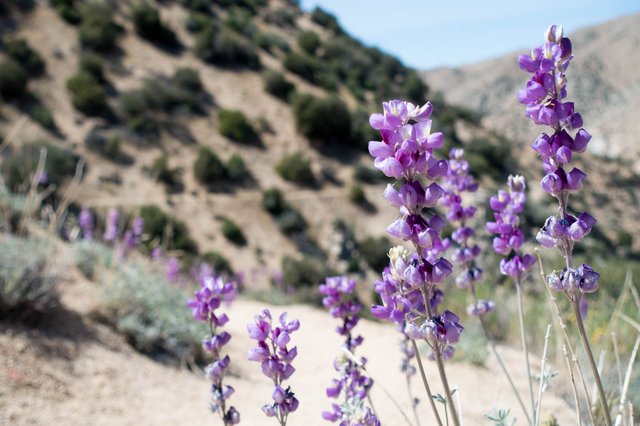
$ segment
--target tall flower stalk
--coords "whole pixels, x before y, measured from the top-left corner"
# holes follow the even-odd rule
[[[443,136],[442,132],[431,133],[431,120],[432,106],[429,102],[420,107],[405,101],[393,100],[383,103],[383,113],[371,114],[370,125],[380,132],[382,141],[369,141],[369,152],[375,158],[374,165],[387,176],[397,179],[396,186],[388,184],[383,196],[392,204],[399,208],[401,216],[387,228],[387,233],[413,244],[413,253],[398,247],[390,253],[390,267],[383,272],[383,280],[376,283],[375,288],[382,298],[383,305],[372,307],[372,313],[378,318],[390,320],[398,324],[406,322],[405,331],[415,348],[415,339],[426,341],[436,362],[453,424],[459,425],[458,415],[452,396],[444,366],[444,359],[453,355],[453,346],[458,340],[463,328],[455,314],[448,310],[438,311],[438,303],[442,301],[442,292],[437,288],[452,271],[452,264],[443,257],[427,256],[429,250],[440,245],[440,235],[445,223],[435,212],[434,208],[444,191],[435,181],[447,172],[447,161],[436,159],[433,150],[443,147]],[[437,422],[441,424],[425,374],[418,354],[417,359],[427,394],[432,403]]]
[[[503,275],[511,277],[514,281],[516,289],[520,334],[525,361],[525,369],[528,381],[528,388],[531,406],[531,417],[527,414],[529,420],[533,419],[533,424],[537,424],[536,411],[536,405],[534,397],[528,347],[526,339],[522,283],[535,262],[535,257],[522,251],[522,247],[524,240],[524,234],[519,228],[520,223],[519,214],[523,211],[526,200],[525,190],[526,184],[523,176],[508,176],[508,191],[499,190],[497,195],[490,198],[490,207],[494,213],[495,221],[487,223],[487,230],[496,235],[493,240],[493,248],[495,252],[505,257],[500,261],[500,271]]]
[[[457,276],[455,281],[458,288],[469,290],[473,302],[467,309],[467,313],[477,317],[489,345],[498,363],[506,377],[529,423],[532,424],[530,412],[534,413],[533,402],[531,408],[527,409],[489,333],[484,316],[495,309],[495,303],[490,300],[479,299],[477,295],[477,286],[481,281],[483,273],[482,269],[477,266],[475,259],[480,253],[480,247],[473,242],[475,231],[469,224],[477,210],[472,204],[465,204],[465,195],[475,193],[478,188],[478,184],[471,172],[469,163],[464,156],[464,150],[460,148],[452,148],[449,155],[448,170],[443,181],[445,191],[442,204],[447,208],[446,218],[454,227],[451,238],[456,244],[452,257],[453,262],[459,266],[461,271]],[[530,378],[530,373],[527,368],[527,372]],[[533,395],[531,386],[530,395]]]
[[[286,425],[289,414],[297,410],[299,402],[288,385],[285,389],[285,382],[296,371],[292,364],[297,355],[297,347],[288,347],[291,339],[290,335],[299,329],[301,323],[297,320],[288,321],[286,311],[279,316],[279,324],[273,324],[271,313],[268,309],[264,309],[261,313],[255,316],[254,322],[248,324],[247,328],[250,338],[258,342],[257,347],[249,351],[248,358],[261,364],[261,371],[274,382],[274,388],[272,395],[273,403],[266,404],[261,408],[268,417],[275,417],[281,426]]]
[[[202,345],[205,352],[211,355],[212,361],[205,369],[206,376],[212,383],[211,387],[212,397],[210,405],[211,410],[219,415],[225,426],[240,423],[240,413],[232,406],[227,409],[227,400],[234,392],[233,387],[223,384],[224,375],[230,363],[229,355],[223,357],[221,353],[222,348],[229,342],[231,335],[221,329],[229,320],[225,313],[216,312],[220,307],[223,300],[234,292],[234,285],[218,277],[208,276],[200,282],[201,288],[195,292],[195,298],[188,301],[187,306],[192,309],[192,313],[195,319],[209,325],[210,335],[202,341]]]
[[[362,308],[354,293],[357,282],[345,276],[327,277],[325,284],[320,285],[319,292],[324,295],[323,304],[332,316],[341,320],[341,324],[336,328],[336,332],[344,337],[343,352],[334,360],[334,368],[341,376],[333,381],[326,391],[327,396],[338,401],[342,400],[342,404],[332,403],[332,410],[323,412],[322,415],[324,419],[333,422],[339,421],[341,425],[380,426],[380,422],[374,412],[369,395],[369,391],[373,385],[373,380],[365,374],[364,367],[367,361],[365,357],[355,358],[355,349],[362,344],[364,339],[361,335],[353,336],[353,330],[358,323],[360,318],[359,314]]]
[[[586,294],[597,290],[599,274],[586,264],[575,267],[573,256],[574,244],[588,234],[597,221],[585,211],[576,215],[569,213],[568,204],[570,194],[580,190],[587,175],[575,166],[568,172],[573,155],[584,152],[592,136],[582,127],[583,123],[581,115],[575,111],[573,102],[565,101],[567,94],[567,79],[565,73],[573,57],[571,42],[564,34],[561,26],[551,25],[546,32],[544,45],[533,47],[530,55],[520,55],[518,61],[520,68],[532,74],[525,88],[519,91],[518,100],[526,106],[526,116],[536,124],[551,127],[553,134],[541,133],[532,146],[542,160],[545,175],[541,183],[544,190],[558,200],[560,215],[549,217],[537,236],[538,242],[545,247],[558,249],[565,260],[565,268],[557,274],[554,270],[546,279],[551,289],[564,293],[572,305],[582,343],[597,386],[601,406],[606,425],[611,425],[611,417],[603,385],[593,355],[583,321],[587,311]]]

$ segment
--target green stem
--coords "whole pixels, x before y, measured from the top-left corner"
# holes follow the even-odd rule
[[[595,380],[604,417],[605,417],[605,422],[607,426],[611,426],[611,417],[604,389],[589,342],[582,318],[579,305],[579,301],[572,302],[574,312],[576,317],[576,321],[584,350],[587,354],[587,357]]]
[[[417,362],[423,383],[432,409],[437,422],[438,426],[444,426],[441,420],[431,391],[426,376],[421,359],[421,357],[416,343],[414,339],[410,339],[414,349],[416,357]]]
[[[516,279],[515,282],[517,291],[517,295],[519,319],[520,331],[525,361],[528,384],[534,424],[537,424],[535,402],[533,392],[533,388],[530,365],[528,348],[524,320],[524,311],[522,289],[520,279]]]

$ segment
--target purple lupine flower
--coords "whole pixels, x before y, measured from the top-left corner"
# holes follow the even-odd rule
[[[454,224],[455,229],[450,238],[458,245],[452,254],[452,260],[462,268],[455,280],[456,285],[462,289],[468,289],[476,301],[476,283],[480,281],[483,271],[476,265],[475,260],[481,251],[479,245],[472,243],[475,231],[468,225],[468,221],[472,219],[476,212],[476,207],[465,205],[463,199],[466,193],[472,194],[478,190],[478,184],[470,171],[470,166],[464,157],[464,150],[460,148],[452,148],[449,155],[448,170],[444,178],[443,184],[445,191],[442,204],[447,208],[447,219]],[[493,310],[495,305],[492,301],[486,301],[482,304],[478,301],[467,308],[467,312],[473,315],[483,315]]]
[[[167,281],[173,283],[177,283],[179,279],[181,270],[181,264],[178,258],[172,256],[167,260],[166,265],[166,275]]]
[[[373,380],[365,374],[364,367],[367,361],[363,356],[356,360],[354,351],[364,340],[362,336],[353,337],[352,332],[360,319],[359,314],[362,308],[355,295],[356,282],[345,276],[327,277],[325,284],[320,285],[319,292],[324,295],[323,304],[333,317],[341,319],[342,323],[336,329],[337,333],[346,338],[343,347],[345,352],[334,361],[334,367],[339,374],[339,378],[333,380],[326,393],[329,398],[344,400],[343,404],[332,404],[332,411],[323,411],[322,415],[324,419],[334,422],[340,420],[341,424],[358,424],[378,426],[379,421],[370,408],[365,406],[365,400],[373,384]]]
[[[80,213],[78,219],[79,223],[82,233],[83,238],[87,240],[92,240],[94,236],[94,231],[95,223],[94,216],[91,211],[91,210],[87,208],[83,208]]]
[[[40,185],[45,185],[49,183],[49,178],[47,173],[46,170],[42,170],[38,175],[36,179],[37,184]]]
[[[443,146],[443,133],[431,133],[431,122],[432,105],[428,103],[421,107],[404,101],[394,100],[383,103],[383,113],[371,114],[370,123],[373,128],[380,131],[381,141],[369,141],[369,152],[374,158],[374,166],[388,176],[398,180],[396,185],[388,185],[383,196],[394,206],[399,208],[401,216],[386,229],[389,234],[412,244],[416,252],[411,253],[399,247],[390,251],[390,267],[383,271],[382,280],[375,283],[374,287],[382,299],[383,305],[374,306],[371,311],[376,317],[390,320],[398,324],[406,322],[413,325],[434,318],[443,295],[437,293],[437,288],[452,271],[452,265],[443,257],[439,257],[445,244],[441,241],[440,234],[446,223],[432,210],[446,191],[434,181],[448,172],[447,162],[436,158],[433,151]],[[439,351],[446,349],[440,345],[434,346],[430,344],[432,350]]]
[[[226,282],[221,278],[209,277],[202,281],[200,289],[195,292],[195,298],[188,301],[187,306],[191,308],[193,317],[197,320],[208,324],[211,330],[211,335],[202,340],[203,351],[211,355],[213,361],[205,368],[205,375],[212,383],[211,389],[212,395],[210,407],[212,411],[219,414],[225,426],[240,423],[240,415],[233,406],[227,409],[227,401],[234,392],[233,387],[223,384],[224,375],[230,363],[229,355],[222,357],[221,352],[222,348],[229,342],[231,336],[228,332],[218,330],[228,322],[227,314],[217,312],[225,295],[234,291],[234,283]]]
[[[524,241],[524,234],[519,228],[520,222],[519,213],[523,212],[526,199],[526,183],[524,177],[509,175],[507,191],[499,190],[496,196],[491,196],[489,204],[494,213],[495,221],[488,222],[486,227],[489,232],[496,234],[493,240],[493,248],[495,252],[504,256],[509,256],[500,260],[500,270],[502,274],[514,278],[519,284],[529,272],[535,261],[534,256],[522,252],[521,248]]]
[[[258,342],[257,347],[250,350],[247,359],[261,363],[261,372],[273,381],[274,389],[272,396],[273,403],[266,404],[261,408],[268,417],[275,417],[281,425],[285,425],[289,414],[297,410],[299,402],[289,387],[283,388],[283,382],[291,377],[295,370],[292,364],[297,355],[297,347],[288,347],[290,340],[290,335],[299,329],[301,323],[297,320],[288,321],[287,312],[281,313],[278,324],[273,324],[271,313],[268,309],[264,309],[261,313],[255,316],[254,322],[248,324],[247,329],[250,338]]]
[[[536,238],[541,245],[558,249],[566,261],[566,267],[559,277],[554,273],[548,277],[548,283],[553,290],[563,291],[573,302],[586,304],[582,297],[584,293],[595,291],[598,280],[586,279],[587,284],[582,290],[579,270],[587,272],[588,277],[598,276],[587,264],[575,269],[573,265],[573,250],[575,242],[580,240],[589,233],[597,221],[586,212],[574,215],[567,212],[569,195],[581,189],[582,183],[587,176],[583,171],[570,165],[574,155],[585,151],[592,136],[582,127],[583,120],[580,114],[575,111],[574,103],[567,101],[567,84],[566,71],[573,57],[571,42],[564,34],[561,26],[551,25],[545,33],[545,43],[541,46],[533,48],[530,55],[521,55],[518,60],[520,68],[532,74],[527,86],[518,92],[518,99],[526,108],[526,114],[535,124],[550,126],[553,134],[541,133],[531,145],[542,161],[543,169],[546,174],[541,182],[542,188],[557,199],[560,207],[560,215],[548,217]],[[509,270],[506,264],[504,270]],[[591,283],[596,283],[595,288]]]
[[[104,241],[112,243],[115,243],[118,237],[119,231],[119,227],[120,215],[119,211],[115,208],[111,208],[108,213],[103,238]]]

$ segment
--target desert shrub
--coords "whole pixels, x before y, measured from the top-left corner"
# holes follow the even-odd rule
[[[244,161],[241,156],[235,154],[231,156],[226,165],[226,173],[228,178],[232,181],[238,182],[242,182],[246,180],[251,176],[246,166]]]
[[[53,273],[48,266],[47,260],[51,253],[50,249],[44,242],[33,239],[22,239],[6,234],[0,241],[0,289],[0,318],[6,318],[14,316],[21,318],[47,313],[58,306],[59,302],[56,287],[59,280],[57,274]]]
[[[495,138],[481,139],[472,139],[464,145],[466,158],[469,162],[471,168],[477,176],[488,176],[496,180],[503,180],[507,176],[514,171],[513,166],[515,162],[512,156],[510,147],[512,144],[507,140],[500,137]]]
[[[247,144],[255,142],[257,140],[258,136],[253,126],[242,112],[238,110],[231,110],[223,109],[218,112],[219,130],[222,135],[234,141]]]
[[[185,223],[167,214],[161,209],[154,205],[144,205],[140,211],[140,216],[144,219],[145,229],[145,233],[149,235],[150,241],[154,239],[167,239],[166,246],[168,250],[181,250],[187,253],[197,253],[197,248],[196,244],[191,238],[188,229]]]
[[[317,50],[320,46],[321,42],[320,38],[316,32],[309,30],[300,32],[297,38],[297,42],[300,47],[309,54],[314,55]]]
[[[168,282],[162,274],[147,270],[140,265],[124,264],[115,275],[102,286],[104,294],[101,310],[106,320],[114,326],[118,331],[126,336],[130,344],[140,352],[156,357],[164,358],[168,357],[182,361],[197,358],[200,348],[199,341],[206,332],[206,326],[194,320],[184,304],[188,296],[184,291]]]
[[[266,13],[264,17],[265,22],[269,23],[282,28],[296,28],[296,15],[290,10],[286,8],[276,8],[278,9],[271,10]]]
[[[364,190],[359,184],[355,184],[350,187],[348,196],[350,201],[355,204],[359,205],[363,205],[367,202],[366,195]]]
[[[378,237],[372,237],[370,236],[358,242],[357,246],[357,250],[368,265],[375,271],[381,271],[389,264],[388,252],[392,245],[391,241],[386,236]]]
[[[162,21],[158,10],[145,1],[143,1],[132,6],[131,11],[131,16],[136,32],[142,37],[152,42],[165,45],[175,44],[178,40],[173,30]]]
[[[283,64],[286,69],[298,75],[304,79],[327,90],[336,90],[338,83],[337,78],[331,69],[327,67],[324,63],[315,58],[308,55],[295,52],[289,52],[284,59]]]
[[[7,99],[12,99],[19,98],[26,94],[27,88],[28,77],[26,73],[20,65],[20,64],[13,60],[9,59],[0,63],[0,95]]]
[[[56,130],[56,125],[53,116],[48,108],[44,104],[38,103],[32,107],[29,112],[30,117],[44,128],[50,130]]]
[[[373,184],[381,181],[387,178],[378,170],[364,165],[361,163],[357,163],[354,167],[353,172],[353,178],[359,182]]]
[[[184,90],[195,93],[203,90],[203,85],[198,70],[190,67],[181,67],[176,70],[173,75],[171,79],[172,84],[178,88]]]
[[[111,136],[107,137],[97,133],[90,133],[85,139],[85,144],[89,150],[93,151],[112,161],[117,160],[121,154],[121,141],[119,137],[115,136]]]
[[[316,6],[313,10],[311,14],[311,20],[316,23],[322,27],[335,33],[335,34],[339,34],[343,32],[342,28],[340,26],[336,17],[330,13],[318,6]]]
[[[142,137],[150,138],[159,136],[160,131],[160,127],[157,121],[153,118],[149,116],[135,116],[128,119],[126,123],[131,132],[136,135]]]
[[[283,179],[303,185],[311,185],[315,183],[315,178],[311,168],[311,163],[300,151],[284,157],[276,164],[275,168],[277,172]]]
[[[117,24],[113,21],[113,12],[108,4],[95,2],[89,2],[82,7],[81,14],[81,23],[78,31],[80,43],[82,47],[100,52],[105,52],[113,50],[115,48],[120,29]]]
[[[264,209],[268,212],[273,215],[278,215],[282,213],[287,207],[284,197],[282,193],[279,189],[275,188],[271,188],[266,190],[262,194],[262,205]]]
[[[104,112],[108,109],[107,98],[107,93],[105,89],[93,75],[85,71],[81,71],[66,81],[66,86],[71,95],[71,102],[75,108],[87,115],[98,115]]]
[[[277,226],[281,232],[287,235],[298,234],[304,232],[307,227],[307,223],[301,213],[296,209],[288,205],[280,214],[275,217],[276,222]]]
[[[173,186],[179,183],[180,177],[180,170],[177,168],[171,168],[169,164],[169,159],[167,155],[163,154],[154,160],[150,168],[150,173],[154,176],[156,176],[157,180],[169,186]]]
[[[212,14],[211,7],[211,0],[180,0],[179,3],[183,5],[183,6],[191,11],[204,14]]]
[[[22,146],[19,151],[6,158],[0,166],[6,183],[11,190],[18,190],[20,186],[32,179],[37,167],[40,155],[40,151],[43,147],[47,152],[44,170],[46,171],[49,183],[59,186],[67,179],[71,177],[75,174],[76,165],[80,157],[67,150],[43,141],[37,141]]]
[[[310,257],[304,257],[298,260],[285,255],[282,259],[282,270],[283,284],[287,287],[298,289],[306,287],[316,287],[323,282],[326,277],[331,275],[331,271],[319,261]]]
[[[253,38],[254,44],[266,52],[274,54],[274,50],[277,49],[285,53],[290,51],[290,47],[286,39],[279,34],[274,32],[257,32]]]
[[[406,76],[401,86],[402,94],[402,98],[417,104],[424,104],[427,94],[428,90],[427,86],[419,75],[414,71],[410,71]]]
[[[294,99],[293,106],[296,123],[298,130],[314,144],[318,145],[339,144],[343,146],[351,142],[351,116],[346,104],[337,97],[333,96],[326,98],[316,98],[310,95],[299,95]]]
[[[46,68],[45,62],[39,54],[29,46],[26,40],[19,38],[14,39],[5,39],[3,42],[3,47],[8,57],[14,60],[21,65],[28,74],[35,77],[42,75]]]
[[[234,7],[228,12],[227,17],[224,21],[224,26],[238,33],[251,38],[256,34],[257,30],[252,21],[252,14],[245,9]]]
[[[199,33],[205,29],[215,25],[215,18],[208,14],[200,12],[191,12],[188,17],[185,23],[185,28],[191,33],[195,34]]]
[[[202,261],[208,264],[218,273],[230,275],[233,275],[234,272],[228,259],[219,253],[215,251],[208,251],[200,256]]]
[[[56,11],[64,20],[73,25],[79,24],[82,18],[81,14],[74,0],[50,0],[51,5],[55,8]]]
[[[104,73],[104,65],[102,57],[94,53],[89,52],[81,54],[79,62],[79,69],[93,76],[95,80],[101,83],[105,83],[106,79]]]
[[[76,267],[80,270],[83,275],[89,279],[93,279],[95,277],[96,267],[102,267],[107,268],[111,266],[113,251],[112,249],[99,242],[92,240],[82,240],[77,242],[73,246],[73,257]]]
[[[270,94],[286,101],[288,100],[291,94],[295,89],[294,84],[289,81],[280,73],[276,71],[267,71],[263,76],[264,86],[266,91]]]
[[[214,151],[205,147],[201,147],[198,152],[196,159],[193,165],[193,172],[197,181],[205,185],[212,185],[218,183],[226,177],[226,171],[223,163]]]
[[[221,225],[221,231],[223,235],[226,239],[234,244],[241,246],[246,245],[247,241],[245,236],[240,227],[232,220],[228,218],[224,218]]]
[[[260,60],[252,45],[243,40],[231,31],[226,29],[219,30],[214,26],[208,26],[198,33],[194,45],[194,54],[204,61],[222,66],[236,66],[256,69],[260,67]]]

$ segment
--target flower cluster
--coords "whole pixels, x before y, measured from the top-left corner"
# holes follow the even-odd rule
[[[111,208],[108,213],[105,226],[105,230],[103,236],[103,240],[106,242],[110,242],[115,243],[118,237],[119,233],[119,227],[120,215],[119,211],[115,208]]]
[[[439,236],[446,223],[432,210],[444,194],[444,189],[433,181],[447,174],[447,162],[436,158],[433,151],[443,146],[443,133],[431,133],[431,122],[432,104],[428,103],[421,107],[405,101],[394,100],[383,103],[383,113],[371,114],[370,125],[380,132],[382,141],[369,141],[369,152],[375,158],[374,165],[386,175],[398,180],[395,186],[388,184],[383,196],[393,205],[399,208],[401,216],[386,229],[388,233],[412,244],[416,252],[411,253],[400,247],[390,251],[390,267],[383,272],[382,280],[375,283],[375,289],[380,295],[384,305],[372,307],[372,312],[376,317],[388,319],[399,324],[406,320],[408,327],[420,328],[419,323],[428,324],[437,318],[437,306],[442,300],[442,292],[437,288],[452,271],[452,264],[443,257],[437,257],[444,246]],[[448,345],[436,344],[425,335],[421,335],[435,352],[436,359],[440,359]]]
[[[452,345],[457,343],[464,328],[460,323],[460,318],[448,309],[440,314],[434,316],[427,320],[419,327],[412,323],[407,323],[404,330],[408,337],[415,339],[425,339],[434,352],[429,355],[430,360],[434,358],[434,353],[440,353],[446,359],[453,357],[455,349]]]
[[[496,234],[493,240],[493,248],[495,252],[504,256],[511,256],[507,258],[503,258],[500,262],[500,270],[503,275],[509,276],[520,282],[529,271],[535,261],[534,255],[521,253],[521,248],[524,241],[524,233],[519,229],[520,221],[519,214],[523,211],[526,200],[525,190],[526,183],[523,177],[510,175],[508,179],[508,191],[499,190],[496,196],[491,196],[489,204],[494,213],[495,221],[487,223],[487,231]]]
[[[290,335],[299,329],[301,323],[297,320],[288,321],[286,311],[280,315],[278,325],[273,324],[272,317],[268,309],[264,309],[260,314],[255,316],[254,322],[248,324],[247,328],[250,338],[258,341],[258,346],[248,352],[248,359],[260,363],[262,372],[274,382],[274,390],[272,394],[273,403],[263,405],[262,410],[269,417],[275,417],[281,425],[285,425],[289,414],[298,408],[299,402],[289,387],[284,388],[283,382],[291,377],[295,370],[292,364],[297,355],[297,347],[287,347],[291,340]]]
[[[477,300],[475,287],[482,277],[482,269],[475,264],[475,259],[480,253],[480,246],[471,242],[475,234],[474,230],[467,224],[474,216],[477,209],[473,206],[464,206],[463,201],[464,194],[477,192],[478,184],[470,171],[470,166],[464,157],[464,150],[460,148],[451,148],[448,163],[448,169],[443,182],[445,190],[442,203],[447,209],[447,218],[456,228],[453,232],[451,238],[458,246],[452,254],[452,260],[462,268],[461,272],[456,278],[456,285],[463,289],[469,289],[474,299],[474,303],[467,308],[467,312],[473,315],[482,315],[492,311],[495,305],[492,301],[484,300]]]
[[[92,240],[94,237],[95,219],[90,209],[86,208],[83,208],[80,213],[78,219],[79,225],[82,232],[82,237],[86,240]]]
[[[230,363],[229,355],[222,357],[221,350],[229,341],[231,336],[228,332],[218,330],[229,321],[226,314],[217,312],[226,296],[235,292],[234,283],[226,282],[220,277],[209,276],[200,282],[201,288],[195,292],[195,298],[187,302],[187,306],[192,309],[193,318],[208,324],[212,334],[203,340],[202,344],[204,351],[210,354],[213,360],[205,369],[206,376],[212,383],[211,389],[212,397],[210,407],[212,411],[219,414],[225,426],[240,423],[240,415],[234,407],[226,408],[226,402],[234,391],[233,387],[223,384],[224,375]]]
[[[582,127],[583,123],[581,115],[575,111],[573,102],[565,101],[567,80],[565,73],[573,56],[570,39],[563,37],[562,26],[551,25],[545,33],[545,43],[541,46],[533,48],[530,55],[521,55],[518,60],[520,68],[533,74],[525,88],[519,91],[518,98],[526,107],[526,114],[535,124],[551,126],[553,134],[542,133],[534,142],[532,146],[542,160],[545,175],[541,183],[543,189],[558,199],[561,215],[549,217],[537,236],[538,242],[546,247],[557,247],[566,261],[566,267],[559,277],[552,274],[548,279],[549,284],[553,290],[563,290],[572,301],[580,302],[583,293],[596,291],[598,274],[585,264],[576,270],[573,266],[573,249],[575,242],[580,240],[589,233],[597,221],[587,213],[582,213],[577,216],[567,213],[568,199],[570,194],[580,189],[587,174],[575,167],[568,171],[568,166],[574,154],[584,152],[592,136]],[[573,137],[569,133],[576,131]]]
[[[345,276],[327,277],[325,284],[320,285],[319,292],[324,295],[323,304],[334,318],[338,318],[343,321],[336,329],[337,333],[345,337],[344,352],[334,360],[334,368],[340,375],[338,379],[333,379],[331,385],[327,388],[326,393],[329,398],[338,399],[343,394],[345,403],[341,404],[332,403],[332,411],[324,411],[322,415],[324,419],[334,422],[339,421],[341,426],[355,425],[378,426],[380,422],[369,407],[365,406],[365,401],[374,381],[363,372],[367,361],[364,357],[356,358],[354,354],[355,350],[363,341],[363,336],[352,337],[352,332],[360,318],[359,313],[362,308],[355,295],[356,282]]]

